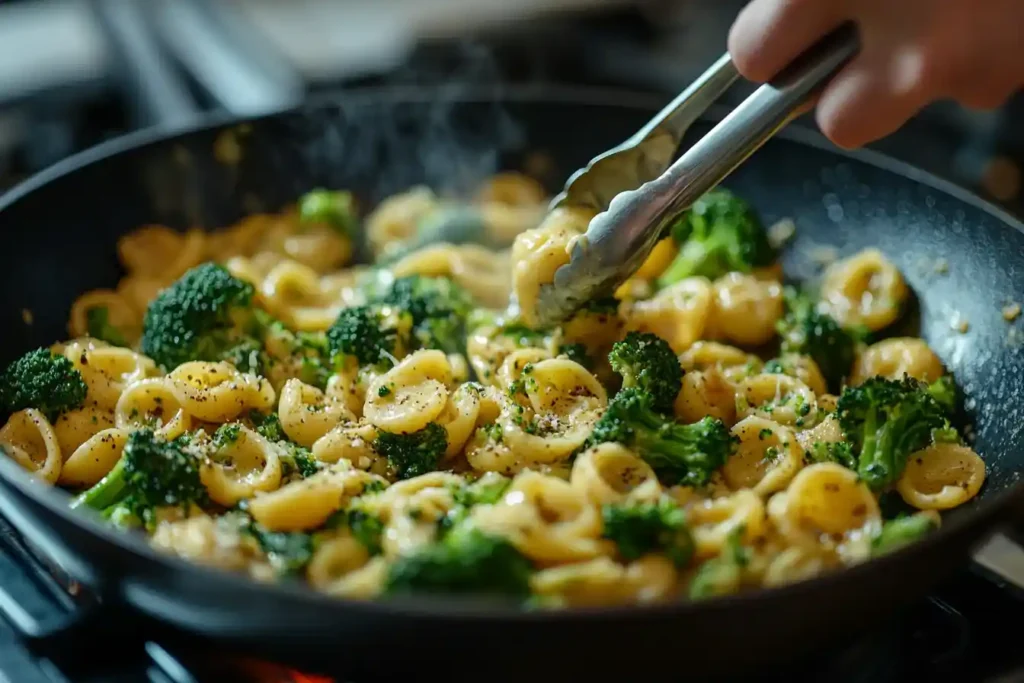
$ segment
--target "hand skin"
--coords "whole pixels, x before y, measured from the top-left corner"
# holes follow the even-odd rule
[[[852,20],[858,24],[862,46],[859,55],[846,65],[825,88],[817,102],[816,120],[823,133],[841,148],[855,148],[890,134],[929,103],[948,98],[974,109],[992,109],[1001,105],[1024,84],[1024,0],[753,0],[740,12],[729,34],[729,51],[742,76],[757,83],[767,81],[820,38],[845,21]]]

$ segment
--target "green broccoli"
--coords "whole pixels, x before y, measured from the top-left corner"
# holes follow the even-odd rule
[[[315,549],[315,540],[314,535],[304,532],[276,532],[268,530],[257,523],[253,521],[245,531],[253,538],[266,556],[269,563],[279,575],[291,576],[301,573],[308,564],[312,557]]]
[[[344,191],[331,191],[324,189],[315,189],[302,196],[299,202],[300,222],[304,224],[322,224],[330,227],[343,237],[353,237],[356,232],[357,219],[354,198],[350,192]]]
[[[30,408],[37,409],[52,420],[65,411],[77,409],[85,403],[87,387],[81,374],[67,358],[42,347],[28,353],[11,363],[0,375],[0,405],[7,414]]]
[[[406,331],[408,327],[408,315],[402,312],[386,306],[372,305],[365,305],[343,309],[327,332],[327,346],[331,357],[336,364],[344,356],[354,357],[359,365],[366,366],[385,363],[394,358],[405,341]]]
[[[833,462],[855,471],[857,470],[857,459],[853,451],[853,446],[847,441],[833,442],[827,442],[819,441],[812,444],[811,448],[805,451],[805,461],[812,463]]]
[[[917,541],[938,528],[936,515],[923,512],[901,516],[885,522],[881,530],[872,540],[871,556],[879,556],[896,550]]]
[[[809,296],[787,287],[785,298],[786,314],[778,322],[777,329],[782,339],[782,352],[809,356],[817,365],[831,390],[838,391],[853,364],[858,343],[863,336],[845,329],[832,317],[820,311]]]
[[[596,424],[584,447],[606,442],[616,442],[633,449],[652,467],[660,480],[668,485],[704,486],[712,473],[725,463],[733,448],[734,440],[727,427],[720,420],[708,416],[693,424],[679,424],[655,411],[649,397],[635,389],[623,389],[611,400],[605,412]]]
[[[488,472],[475,481],[462,484],[457,486],[452,489],[453,500],[455,504],[447,514],[438,520],[439,533],[443,535],[467,518],[471,509],[477,505],[484,505],[495,504],[501,500],[508,488],[511,482],[508,478],[496,473]]]
[[[691,276],[703,276],[714,279],[732,271],[749,272],[755,268],[768,266],[775,262],[777,254],[768,239],[766,231],[755,211],[744,201],[727,190],[720,188],[709,192],[695,202],[673,227],[673,235],[681,247],[675,259],[658,279],[659,286],[665,287]]]
[[[948,416],[952,417],[956,411],[958,396],[957,388],[954,380],[951,375],[946,375],[927,386],[928,392],[944,410]]]
[[[157,295],[146,311],[140,350],[165,370],[171,370],[181,364],[192,360],[233,362],[241,369],[256,372],[260,367],[261,325],[252,305],[254,289],[250,284],[232,276],[223,266],[213,263],[204,263],[188,271],[177,281]]]
[[[899,380],[890,380],[875,376],[858,386],[845,388],[837,403],[837,415],[842,432],[857,455],[857,473],[874,490],[880,490],[894,483],[903,472],[909,455],[929,444],[933,430],[946,430],[950,428],[944,409],[930,394],[926,385],[909,377]]]
[[[573,343],[569,344],[560,344],[557,350],[557,355],[562,356],[574,362],[591,371],[594,369],[594,360],[590,357],[586,345],[581,343]]]
[[[661,412],[671,412],[682,385],[683,370],[675,353],[666,341],[654,334],[633,331],[628,333],[624,339],[614,344],[608,358],[612,369],[623,377],[623,388],[634,388],[650,396],[653,407]]]
[[[604,536],[614,542],[622,559],[632,561],[652,552],[662,552],[679,567],[685,566],[692,556],[694,548],[693,538],[687,525],[684,511],[672,501],[665,499],[656,503],[638,502],[604,505],[602,509]]]
[[[750,563],[750,551],[742,545],[745,529],[742,525],[735,528],[727,537],[725,547],[720,555],[707,561],[699,568],[690,585],[690,598],[701,599],[730,594],[737,592],[741,586],[743,569]]]
[[[500,596],[524,600],[530,594],[531,562],[505,539],[487,534],[469,525],[463,524],[452,530],[439,541],[395,560],[389,567],[385,584],[385,595],[438,594],[462,594]]]
[[[448,278],[413,275],[396,279],[386,293],[380,298],[379,303],[388,304],[411,315],[412,321],[412,335],[418,348],[438,349],[448,353],[458,353],[464,350],[467,328],[467,320],[475,306],[472,298],[464,289]]]
[[[97,306],[88,310],[86,314],[87,333],[90,337],[104,341],[116,346],[124,347],[128,347],[129,345],[122,332],[109,322],[109,309],[104,306]]]
[[[205,506],[208,501],[207,492],[200,478],[200,463],[197,457],[182,446],[182,442],[162,440],[150,430],[138,430],[129,436],[120,459],[104,478],[72,500],[71,508],[87,507],[100,511],[107,517],[119,516],[132,518],[150,527],[155,521],[154,514],[156,509],[166,506],[188,507],[192,505]]]
[[[308,449],[290,440],[284,431],[277,413],[261,413],[257,411],[251,411],[248,416],[249,421],[257,433],[279,446],[279,455],[282,465],[282,477],[289,480],[296,474],[303,479],[320,471],[320,465]]]
[[[389,464],[399,479],[405,479],[421,475],[436,470],[447,448],[448,443],[446,430],[435,422],[418,431],[405,434],[395,434],[381,430],[371,446],[376,452],[387,459]]]

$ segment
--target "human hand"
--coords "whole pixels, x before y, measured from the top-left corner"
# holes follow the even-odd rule
[[[997,107],[1024,84],[1024,2],[1019,0],[753,0],[740,12],[729,34],[729,51],[741,75],[755,82],[767,81],[825,34],[850,19],[860,27],[861,52],[835,76],[818,98],[816,116],[819,127],[837,145],[851,149],[892,133],[927,104],[942,99],[953,99],[970,108],[989,109]]]

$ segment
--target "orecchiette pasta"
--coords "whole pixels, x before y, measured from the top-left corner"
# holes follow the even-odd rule
[[[867,560],[911,527],[888,527],[878,500],[892,490],[917,510],[915,530],[980,494],[986,465],[949,424],[953,388],[940,357],[921,339],[894,336],[867,346],[863,332],[880,332],[895,322],[911,293],[899,271],[880,250],[866,248],[825,271],[818,294],[786,286],[781,262],[720,221],[744,220],[744,230],[757,228],[756,216],[723,189],[672,227],[614,296],[590,301],[560,324],[537,329],[536,298],[574,251],[589,248],[585,233],[595,210],[565,205],[550,211],[543,187],[526,175],[503,172],[461,202],[419,186],[384,200],[361,221],[355,194],[318,189],[277,213],[255,214],[214,233],[147,225],[117,242],[125,277],[79,296],[69,312],[70,341],[28,353],[0,374],[0,449],[39,479],[81,492],[73,506],[94,509],[116,527],[145,533],[158,550],[264,581],[292,575],[327,595],[362,599],[427,592],[496,594],[546,607],[651,603],[785,585]],[[456,214],[479,238],[410,248],[411,241]],[[904,433],[882,421],[903,415],[904,402],[928,414]],[[362,234],[378,262],[348,265]]]

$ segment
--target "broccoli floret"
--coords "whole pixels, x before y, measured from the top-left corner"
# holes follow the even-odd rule
[[[845,441],[835,442],[824,442],[820,441],[812,444],[811,448],[805,452],[805,460],[811,463],[833,462],[855,471],[857,467],[857,460],[851,444]]]
[[[838,390],[853,364],[860,335],[845,329],[832,317],[818,310],[814,302],[806,295],[787,288],[785,299],[786,305],[786,315],[777,323],[777,329],[782,339],[782,352],[809,356],[818,366],[830,389]]]
[[[685,566],[693,555],[694,541],[687,525],[684,511],[671,501],[663,500],[657,503],[639,502],[605,505],[602,509],[604,536],[614,542],[622,559],[632,561],[652,552],[662,552],[679,567]]]
[[[654,408],[664,412],[670,412],[682,385],[683,370],[675,353],[666,341],[654,334],[633,331],[628,333],[624,339],[614,344],[608,358],[612,369],[623,377],[623,388],[634,388],[645,394],[649,394]]]
[[[875,376],[856,387],[845,388],[838,401],[837,415],[842,432],[857,454],[857,473],[874,490],[880,490],[895,482],[904,471],[909,454],[928,445],[933,430],[950,429],[943,407],[928,392],[927,385],[908,377],[901,380],[889,380]]]
[[[409,313],[412,319],[412,334],[418,347],[442,350],[447,353],[458,353],[464,349],[468,318],[475,306],[471,296],[461,287],[448,278],[413,275],[396,279],[380,302]]]
[[[945,375],[929,385],[927,389],[932,398],[941,406],[948,416],[952,416],[956,412],[957,402],[957,388],[954,380],[951,375]]]
[[[387,459],[389,464],[399,479],[405,479],[421,475],[436,470],[447,448],[447,431],[435,422],[418,431],[406,434],[395,434],[381,430],[372,445],[376,452]]]
[[[205,506],[208,501],[207,492],[200,478],[200,464],[198,458],[183,447],[182,442],[162,440],[150,430],[138,430],[129,436],[120,459],[104,478],[72,500],[71,507],[88,507],[101,511],[110,516],[112,508],[122,510],[116,514],[127,513],[148,526],[155,522],[153,513],[158,508],[168,506],[188,507],[194,505]]]
[[[424,547],[411,554],[400,557],[390,565],[385,584],[385,595],[430,594],[471,594],[526,598],[530,591],[529,581],[532,571],[531,562],[505,539],[490,535],[465,524],[454,529],[438,542]]]
[[[67,358],[43,348],[30,352],[11,363],[0,375],[0,405],[5,413],[11,413],[30,408],[38,410],[52,420],[63,412],[76,409],[83,405],[87,394],[87,387],[81,374]]]
[[[623,389],[611,400],[605,412],[596,424],[585,446],[590,446],[606,442],[616,442],[633,449],[652,467],[660,480],[668,485],[704,486],[712,473],[725,463],[733,448],[734,439],[722,421],[708,416],[693,424],[679,424],[655,411],[648,396],[634,389]]]
[[[585,368],[592,371],[594,367],[594,361],[589,355],[586,345],[581,343],[573,343],[571,344],[563,344],[558,347],[557,354],[577,363]]]
[[[879,556],[895,550],[921,539],[939,527],[934,515],[923,513],[917,513],[911,515],[898,517],[885,523],[880,531],[872,540],[871,552],[873,556]]]
[[[348,509],[335,512],[324,526],[328,528],[348,528],[354,538],[362,544],[371,555],[379,555],[382,551],[382,540],[385,524],[378,516],[361,508],[357,500]]]
[[[357,220],[353,195],[346,191],[331,191],[324,189],[316,189],[302,196],[299,202],[300,222],[306,224],[322,224],[330,227],[343,237],[352,237],[356,231]]]
[[[104,306],[98,306],[88,310],[86,316],[87,334],[91,337],[104,341],[116,346],[124,347],[128,347],[129,345],[122,332],[116,327],[109,322],[109,309]]]
[[[343,309],[327,332],[327,344],[330,355],[336,361],[345,356],[354,357],[360,365],[377,365],[395,357],[399,347],[404,341],[407,319],[405,314],[385,306],[373,305],[366,305]]]
[[[261,348],[259,324],[252,306],[254,290],[250,284],[232,276],[223,266],[213,263],[205,263],[188,271],[177,281],[159,294],[150,304],[145,315],[140,350],[167,371],[191,360],[236,362],[241,369],[256,371],[259,363],[252,363]]]
[[[257,433],[279,446],[279,457],[282,463],[282,475],[286,480],[296,474],[303,479],[321,470],[318,462],[306,448],[290,440],[284,431],[277,413],[261,413],[257,411],[253,411],[248,414],[248,419]]]
[[[678,255],[659,278],[659,286],[664,287],[691,276],[703,276],[714,279],[732,271],[750,272],[754,268],[772,265],[777,257],[776,251],[769,242],[765,228],[751,206],[727,190],[720,188],[709,192],[695,202],[673,227],[673,234],[681,246]]]
[[[313,555],[315,548],[314,535],[303,532],[272,532],[256,522],[252,522],[244,531],[253,537],[276,572],[281,575],[295,575],[301,572],[307,566]]]
[[[699,568],[690,585],[690,598],[700,599],[736,593],[742,584],[742,572],[750,561],[750,551],[742,546],[742,541],[745,530],[742,525],[733,530],[727,537],[725,547],[720,555],[707,561]]]
[[[438,531],[442,536],[467,518],[471,509],[476,505],[489,504],[494,504],[500,501],[509,487],[511,480],[497,473],[487,473],[479,479],[470,483],[461,484],[452,489],[452,494],[455,505],[442,517],[438,521]]]

